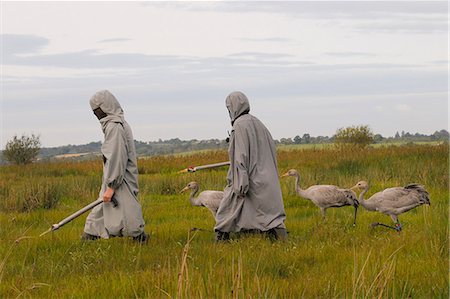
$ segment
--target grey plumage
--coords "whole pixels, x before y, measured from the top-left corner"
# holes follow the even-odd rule
[[[220,203],[223,198],[223,191],[207,190],[204,191],[199,194],[198,197],[195,197],[199,190],[199,184],[194,181],[188,184],[185,188],[180,191],[180,193],[184,192],[191,189],[190,197],[189,199],[192,206],[203,206],[209,209],[215,218],[218,209],[220,205]]]
[[[355,210],[354,215],[354,225],[356,224],[356,220],[357,210],[359,204],[357,200],[355,192],[349,189],[345,189],[332,185],[315,185],[311,186],[305,190],[301,189],[300,184],[300,175],[297,170],[291,169],[281,177],[291,176],[295,178],[296,193],[300,196],[311,201],[320,208],[324,220],[326,216],[326,209],[334,207],[353,206]]]
[[[361,191],[358,200],[361,205],[366,209],[370,211],[377,211],[390,216],[397,226],[394,227],[380,223],[373,224],[373,226],[380,225],[400,231],[401,229],[401,225],[398,219],[399,215],[423,204],[427,204],[430,205],[430,201],[429,194],[422,185],[416,184],[410,184],[404,187],[392,187],[376,193],[366,200],[364,200],[364,194],[368,191],[369,187],[368,183],[364,181],[360,181],[353,187],[350,189],[360,189]]]

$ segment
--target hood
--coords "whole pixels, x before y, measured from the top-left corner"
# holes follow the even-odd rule
[[[91,97],[90,102],[91,109],[94,110],[98,108],[102,108],[100,109],[108,115],[100,120],[102,127],[103,131],[104,131],[108,122],[112,121],[122,123],[124,122],[123,111],[120,104],[114,96],[114,95],[107,90],[103,90],[96,93]]]
[[[250,107],[249,102],[247,98],[242,92],[236,91],[237,92],[232,92],[226,99],[226,106],[228,109],[232,125],[236,119],[240,116],[249,112],[250,111]]]

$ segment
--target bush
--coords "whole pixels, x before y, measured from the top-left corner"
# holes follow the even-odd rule
[[[338,129],[334,137],[334,142],[338,147],[355,146],[361,148],[363,148],[370,144],[374,142],[374,135],[372,131],[368,125],[362,125],[360,126],[353,126],[345,128]]]
[[[3,152],[4,159],[12,163],[19,164],[27,164],[32,162],[36,158],[39,153],[40,149],[40,141],[39,136],[32,135],[28,136],[23,135],[20,137],[14,136],[12,140],[8,141]]]

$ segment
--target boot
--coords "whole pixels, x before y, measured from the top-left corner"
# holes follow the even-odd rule
[[[100,238],[99,236],[92,235],[85,232],[84,231],[81,237],[81,240],[84,241],[92,241],[96,240]]]
[[[229,240],[229,233],[227,232],[215,231],[215,239],[216,243],[225,242]]]
[[[149,239],[148,233],[147,235],[145,232],[142,232],[141,234],[132,238],[133,240],[133,241],[137,242],[141,244],[147,244]]]
[[[287,232],[285,228],[273,228],[269,230],[266,233],[269,238],[274,241],[278,240],[279,241],[287,241],[288,235],[287,237]]]

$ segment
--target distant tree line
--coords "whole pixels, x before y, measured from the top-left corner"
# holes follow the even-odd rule
[[[393,137],[384,137],[380,134],[373,134],[368,126],[352,126],[354,127],[341,128],[337,130],[335,135],[331,136],[318,136],[314,137],[307,133],[297,135],[292,138],[283,138],[274,141],[278,145],[307,144],[320,144],[327,143],[363,145],[374,143],[409,142],[416,142],[449,141],[449,132],[446,130],[435,131],[432,135],[428,135],[417,133],[413,134],[405,131],[397,132]],[[5,164],[6,161],[19,164],[28,163],[36,159],[44,160],[48,160],[52,159],[56,156],[87,153],[91,153],[91,157],[100,153],[101,145],[101,141],[80,145],[67,145],[58,147],[46,148],[40,148],[40,142],[38,137],[33,135],[30,137],[25,136],[19,137],[15,136],[12,140],[8,142],[7,146],[0,156],[0,164]],[[136,149],[138,156],[149,156],[156,155],[175,154],[184,152],[204,150],[225,149],[229,146],[226,140],[215,139],[203,140],[180,140],[178,137],[173,139],[153,141],[146,142],[140,141],[135,141]],[[11,152],[17,153],[17,161],[12,158]],[[22,147],[30,147],[26,152]]]
[[[320,136],[314,137],[307,133],[305,133],[301,138],[298,134],[293,138],[282,138],[279,140],[275,140],[275,143],[278,144],[288,145],[295,144],[313,144],[332,143],[333,141],[333,137],[324,136]]]
[[[393,137],[384,137],[380,134],[373,134],[373,141],[369,143],[374,143],[405,142],[421,142],[444,141],[449,141],[449,132],[444,129],[443,130],[437,131],[430,135],[423,134],[417,133],[412,133],[401,131],[401,133],[397,132]],[[310,144],[331,143],[335,142],[336,135],[339,135],[343,129],[339,129],[336,134],[330,137],[328,136],[321,136],[313,137],[306,133],[301,136],[297,135],[293,138],[281,138],[280,140],[276,140],[276,143],[285,145],[296,144]],[[344,129],[352,128],[353,127],[343,128]]]
[[[225,149],[228,145],[226,141],[217,139],[201,140],[194,139],[192,140],[181,140],[178,138],[167,140],[162,140],[146,142],[139,141],[135,141],[136,149],[138,156],[147,156],[156,155],[173,154],[192,151],[206,150],[221,149]]]

